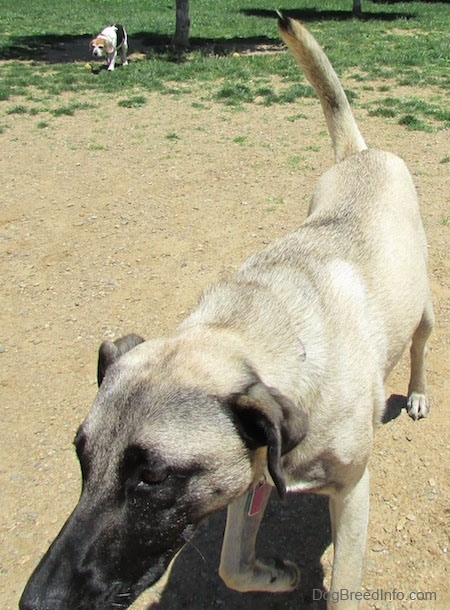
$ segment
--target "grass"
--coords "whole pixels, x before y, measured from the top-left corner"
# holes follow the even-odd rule
[[[432,124],[441,123],[447,127],[450,125],[450,107],[445,108],[445,103],[430,102],[419,99],[417,97],[405,96],[404,98],[388,97],[369,104],[369,115],[393,118],[397,118],[398,123],[410,129],[426,131],[432,131]]]
[[[19,113],[21,107],[26,113],[44,114],[43,123],[50,117],[73,113],[84,107],[66,101],[67,94],[82,100],[94,90],[96,96],[123,93],[119,104],[126,108],[135,108],[147,103],[147,93],[154,91],[174,96],[195,92],[199,104],[212,99],[231,107],[240,107],[250,104],[290,103],[314,94],[302,78],[290,55],[282,51],[271,1],[259,0],[257,7],[251,0],[218,0],[212,10],[210,1],[198,0],[191,4],[191,50],[177,55],[169,48],[175,17],[174,3],[147,3],[140,0],[98,2],[98,0],[83,0],[68,4],[62,0],[41,0],[37,2],[0,0],[0,107],[10,114]],[[393,119],[408,128],[433,130],[447,127],[449,123],[448,91],[450,87],[450,5],[443,2],[388,2],[384,0],[364,0],[365,19],[357,20],[351,16],[351,0],[303,0],[301,4],[287,0],[282,10],[303,20],[323,45],[338,72],[353,79],[368,91],[373,82],[383,80],[377,91],[387,93],[394,87],[412,87],[419,92],[426,87],[441,95],[441,103],[426,102],[418,98],[406,100],[398,93],[391,104],[379,99],[369,108],[372,113]],[[133,50],[140,51],[139,60],[134,58],[126,68],[118,66],[113,74],[91,66],[88,50],[88,39],[110,20],[125,23]],[[254,53],[263,47],[275,50],[278,44],[280,52]],[[356,98],[356,92],[351,90],[348,97]]]
[[[120,107],[131,108],[135,108],[140,107],[146,104],[147,100],[147,98],[143,95],[136,95],[128,98],[119,100],[118,104]]]
[[[265,211],[270,212],[276,211],[277,210],[277,206],[284,204],[284,198],[282,197],[268,197],[265,201],[269,204],[265,209]]]
[[[447,228],[450,228],[450,214],[448,214],[443,217],[441,221],[441,225]],[[450,161],[450,156],[446,156],[439,162],[442,163],[449,163]],[[449,213],[450,211],[450,199],[447,199],[447,206]]]

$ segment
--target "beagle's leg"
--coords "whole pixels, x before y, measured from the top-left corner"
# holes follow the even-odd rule
[[[327,610],[356,610],[360,604],[355,594],[360,594],[369,509],[369,475],[367,467],[362,476],[354,486],[340,490],[330,495],[330,513],[334,551],[333,569],[330,594],[328,600]]]
[[[117,55],[117,51],[115,50],[114,49],[113,53],[109,54],[107,59],[108,63],[107,70],[109,71],[113,71],[115,67],[115,62]]]
[[[127,55],[128,50],[128,46],[125,40],[122,46],[121,51],[122,65],[124,66],[128,64]]]
[[[261,562],[255,558],[255,544],[258,531],[272,488],[269,484],[264,484],[261,489],[249,492],[228,506],[227,519],[220,560],[219,574],[227,586],[241,592],[255,591],[278,592],[285,592],[295,589],[299,581],[299,572],[295,564],[289,561],[277,559],[267,559]],[[254,493],[260,494],[256,501],[257,507],[254,507]]]
[[[426,417],[429,411],[429,404],[426,392],[426,366],[427,342],[434,325],[434,316],[432,304],[430,300],[425,309],[421,321],[413,336],[410,352],[411,364],[411,373],[408,391],[407,411],[411,418],[415,420]]]

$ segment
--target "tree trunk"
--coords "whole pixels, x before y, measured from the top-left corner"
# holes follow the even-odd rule
[[[189,0],[176,0],[176,28],[172,43],[176,48],[185,48],[189,46],[189,31],[190,27],[189,8]]]
[[[353,11],[352,9],[353,15],[358,17],[362,15],[362,13],[361,0],[353,0]]]

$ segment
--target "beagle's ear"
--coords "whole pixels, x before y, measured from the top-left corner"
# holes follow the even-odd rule
[[[239,432],[250,449],[267,446],[267,463],[269,472],[280,496],[284,497],[286,493],[286,485],[281,463],[281,457],[297,446],[306,436],[308,428],[308,416],[301,406],[297,406],[288,398],[276,390],[259,381],[241,393],[234,395],[229,399],[228,404],[234,414]]]
[[[107,40],[105,40],[105,48],[107,53],[109,54],[114,52],[114,46],[111,41]]]
[[[129,334],[113,342],[109,341],[104,341],[100,346],[99,351],[97,371],[97,378],[98,386],[100,386],[103,380],[109,366],[115,362],[120,356],[129,351],[145,340],[136,334]]]

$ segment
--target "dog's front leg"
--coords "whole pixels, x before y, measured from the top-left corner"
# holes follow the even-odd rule
[[[220,561],[219,574],[227,586],[241,592],[255,591],[278,592],[284,592],[293,590],[299,582],[299,572],[295,564],[289,561],[277,559],[267,559],[263,561],[255,559],[255,543],[260,524],[272,489],[271,485],[265,484],[257,493],[261,494],[257,502],[257,508],[252,509],[254,491],[249,492],[228,506],[227,519]]]
[[[328,610],[356,610],[359,605],[358,598],[361,594],[360,590],[365,549],[369,508],[369,475],[367,467],[362,476],[354,486],[336,492],[330,496],[330,512],[334,552],[333,572],[329,600],[327,606]]]
[[[107,58],[107,70],[110,71],[114,71],[115,65],[115,61],[117,56],[117,52],[115,50],[114,52],[108,55]]]
[[[434,325],[434,315],[431,301],[429,301],[426,306],[420,323],[413,336],[410,350],[411,362],[411,372],[408,392],[407,411],[411,418],[415,420],[426,417],[429,411],[429,404],[427,396],[426,367],[427,342]]]

